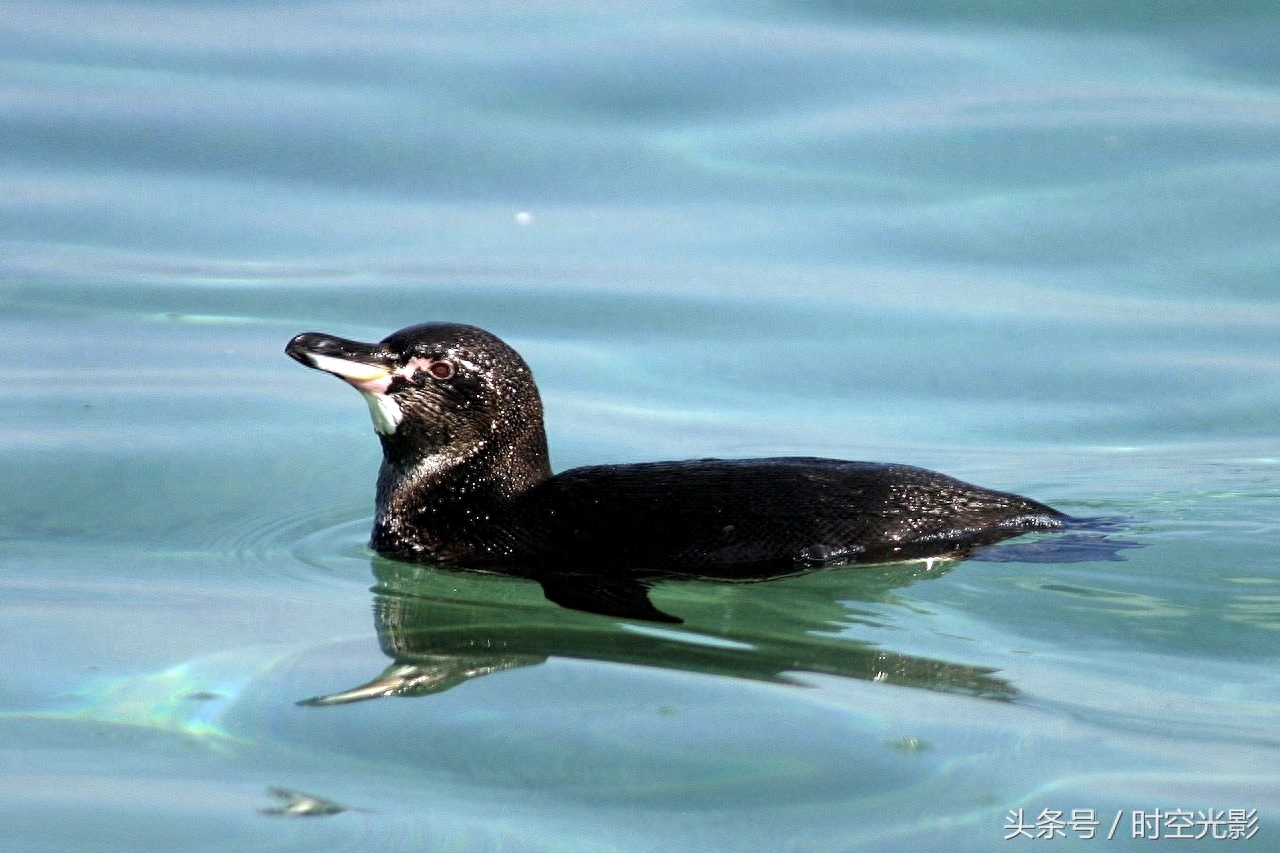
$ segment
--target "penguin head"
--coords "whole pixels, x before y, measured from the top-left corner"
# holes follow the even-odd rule
[[[295,336],[285,348],[288,355],[304,365],[339,377],[358,390],[365,398],[388,463],[403,467],[431,460],[444,462],[487,457],[506,459],[509,467],[522,458],[536,467],[546,467],[546,448],[541,401],[530,369],[518,353],[494,335],[470,325],[431,323],[404,328],[373,344],[312,332]]]

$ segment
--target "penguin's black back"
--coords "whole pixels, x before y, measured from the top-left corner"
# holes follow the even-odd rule
[[[765,459],[685,461],[582,467],[549,478],[524,495],[515,514],[528,552],[572,566],[627,567],[718,572],[737,565],[744,575],[791,566],[872,562],[956,553],[1028,530],[1061,528],[1065,516],[1043,504],[1012,494],[980,488],[945,475],[912,466],[815,458],[782,457]]]

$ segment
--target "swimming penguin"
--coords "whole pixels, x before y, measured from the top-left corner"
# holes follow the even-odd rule
[[[404,328],[373,344],[316,333],[302,333],[289,342],[285,352],[303,365],[339,376],[365,396],[383,451],[370,546],[380,554],[398,560],[501,570],[517,566],[574,579],[547,596],[564,603],[595,575],[632,572],[751,579],[804,571],[821,566],[968,555],[980,547],[1023,533],[1063,529],[1070,517],[1046,505],[1017,495],[978,487],[937,472],[905,465],[816,458],[708,459],[581,467],[553,475],[549,462],[541,400],[530,369],[520,355],[494,335],[468,324],[431,323]]]

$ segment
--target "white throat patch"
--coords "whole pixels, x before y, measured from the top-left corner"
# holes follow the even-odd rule
[[[403,419],[403,412],[399,405],[390,395],[373,392],[361,391],[368,406],[375,431],[382,435],[393,435]]]

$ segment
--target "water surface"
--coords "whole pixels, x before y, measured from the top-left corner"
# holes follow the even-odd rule
[[[610,11],[568,1],[529,8],[442,3],[8,3],[0,30],[0,329],[3,592],[7,677],[0,689],[0,813],[14,849],[820,850],[983,849],[1011,845],[1142,849],[1157,826],[1185,849],[1270,848],[1278,835],[1280,592],[1278,503],[1280,80],[1272,5],[978,4],[660,4]],[[556,607],[530,582],[377,561],[365,548],[379,450],[358,397],[282,355],[287,339],[311,328],[367,340],[426,319],[471,322],[495,331],[526,355],[543,388],[554,466],[666,458],[800,454],[910,462],[1041,499],[1073,514],[1127,519],[1115,556],[1044,562],[1035,546],[986,561],[837,570],[758,584],[660,583],[651,596],[682,625],[607,618]]]

